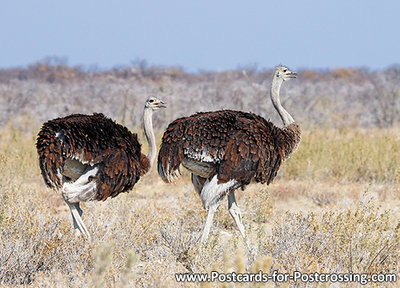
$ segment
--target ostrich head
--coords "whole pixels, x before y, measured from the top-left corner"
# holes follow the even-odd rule
[[[276,78],[283,81],[289,80],[297,77],[297,73],[295,72],[290,71],[290,69],[284,66],[278,66],[275,68],[274,77]]]
[[[145,107],[146,109],[157,110],[161,108],[166,108],[166,103],[163,101],[155,97],[152,96],[148,98],[145,103]]]

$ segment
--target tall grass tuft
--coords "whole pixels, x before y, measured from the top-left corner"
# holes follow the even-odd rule
[[[282,167],[281,172],[288,178],[302,180],[302,179],[320,181],[332,180],[339,181],[346,181],[394,183],[399,183],[400,179],[400,132],[396,130],[390,130],[386,133],[378,130],[343,129],[341,130],[313,129],[303,133],[301,142],[298,149],[293,155]]]

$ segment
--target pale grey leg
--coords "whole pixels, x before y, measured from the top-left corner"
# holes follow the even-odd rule
[[[80,207],[79,202],[75,203],[70,203],[66,201],[65,201],[69,207],[70,209],[73,220],[73,223],[74,229],[79,229],[76,231],[78,231],[82,234],[89,240],[91,238],[89,233],[80,216],[81,216],[83,212],[82,211]]]
[[[233,218],[243,238],[246,240],[245,231],[244,227],[242,223],[242,218],[240,210],[236,202],[234,191],[234,190],[230,192],[228,196],[228,207],[230,214]]]
[[[238,182],[233,179],[227,182],[218,184],[218,179],[216,174],[206,180],[200,194],[200,198],[202,199],[204,207],[208,210],[208,213],[203,232],[201,240],[204,244],[209,234],[215,212],[220,202],[225,196],[227,194],[238,185]]]
[[[209,207],[207,216],[203,231],[201,238],[201,242],[204,243],[205,243],[208,237],[212,223],[214,215],[219,205],[219,202],[215,202],[217,203],[214,203]]]

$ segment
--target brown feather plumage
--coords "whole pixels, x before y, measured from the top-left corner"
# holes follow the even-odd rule
[[[211,163],[215,165],[219,183],[225,183],[232,179],[239,181],[242,186],[249,184],[253,179],[258,182],[269,184],[275,177],[282,161],[296,148],[300,140],[300,130],[298,124],[291,124],[284,128],[279,128],[270,122],[255,114],[238,111],[226,110],[212,112],[198,113],[191,116],[177,119],[169,125],[164,134],[158,158],[158,168],[160,176],[167,182],[171,173],[178,169],[184,157]]]
[[[64,162],[67,158],[76,159],[89,165],[99,164],[100,170],[94,178],[97,184],[97,191],[94,200],[105,200],[109,197],[115,197],[120,193],[130,190],[144,173],[150,169],[149,160],[141,152],[141,146],[137,139],[137,135],[132,133],[125,127],[116,123],[102,114],[85,115],[75,114],[62,118],[58,118],[44,123],[38,136],[36,145],[39,157],[41,172],[46,184],[53,188],[60,188],[63,183],[62,175]]]

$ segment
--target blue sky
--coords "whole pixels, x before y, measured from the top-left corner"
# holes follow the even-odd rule
[[[168,66],[179,66],[190,72],[209,70],[219,71],[255,65],[260,68],[269,68],[281,63],[297,69],[333,68],[338,67],[366,67],[372,69],[382,69],[400,62],[400,1],[353,0],[318,1],[306,0],[302,1],[236,0],[207,0],[197,1],[185,0],[147,1],[64,0],[2,0],[0,4],[0,68],[30,65],[48,56],[66,57],[68,65],[97,65],[103,69],[131,63],[138,59],[144,59],[150,64]]]

